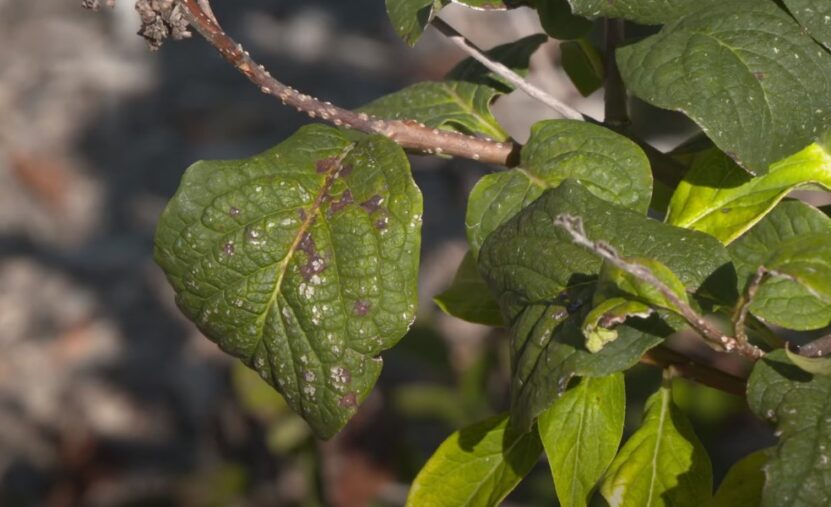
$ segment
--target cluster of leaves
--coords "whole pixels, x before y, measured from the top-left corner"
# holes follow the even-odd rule
[[[831,495],[831,370],[827,361],[775,349],[756,362],[747,387],[752,412],[778,425],[778,445],[738,462],[713,496],[711,462],[665,384],[649,399],[641,425],[621,447],[626,403],[623,372],[691,320],[679,305],[734,321],[731,340],[769,338],[764,350],[775,348],[774,329],[819,330],[831,324],[831,219],[825,211],[785,197],[803,186],[831,190],[831,156],[824,137],[831,120],[831,6],[825,0],[528,0],[456,0],[475,9],[507,9],[523,4],[536,8],[547,33],[493,49],[489,56],[523,73],[531,55],[549,36],[561,40],[565,68],[581,92],[592,93],[602,82],[601,58],[615,58],[628,91],[650,105],[682,112],[699,126],[702,138],[663,157],[687,171],[674,189],[652,180],[659,159],[649,160],[640,146],[622,134],[590,122],[551,120],[535,124],[517,167],[483,177],[470,194],[466,218],[470,250],[450,288],[436,299],[442,310],[466,320],[510,329],[513,372],[510,411],[458,431],[444,442],[417,477],[408,500],[411,505],[495,505],[511,491],[545,452],[562,506],[586,506],[597,490],[610,505],[826,505]],[[258,372],[323,439],[338,432],[369,393],[381,370],[380,353],[398,343],[415,317],[422,203],[404,151],[390,139],[316,125],[305,127],[273,149],[247,160],[200,162],[188,169],[158,228],[156,256],[174,288],[180,308],[211,340]],[[382,118],[415,120],[429,126],[503,141],[509,139],[489,108],[511,85],[472,61],[463,61],[441,82],[419,83],[368,104],[362,111]],[[413,45],[447,0],[385,0],[394,28]],[[658,26],[651,35],[603,56],[586,36],[602,17]],[[579,242],[560,222],[578,216],[595,248]],[[673,297],[611,261],[608,256],[651,273]],[[733,318],[747,308],[748,319]]]

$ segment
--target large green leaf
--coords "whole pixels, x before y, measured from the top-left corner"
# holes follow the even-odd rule
[[[365,113],[388,119],[414,120],[434,128],[444,128],[470,134],[476,134],[502,141],[509,137],[492,114],[490,107],[496,98],[513,90],[513,86],[500,77],[495,75],[475,60],[469,58],[459,63],[447,76],[447,80],[438,82],[424,82],[415,84],[380,98],[364,106],[360,110]],[[531,56],[546,39],[545,35],[537,34],[494,48],[488,52],[490,58],[503,64],[522,74],[527,72]]]
[[[328,438],[345,424],[373,385],[381,370],[380,352],[394,345],[404,334],[415,316],[422,202],[420,192],[412,180],[406,155],[396,144],[378,135],[351,141],[337,129],[309,125],[270,151],[246,160],[198,162],[186,171],[179,189],[164,212],[157,231],[155,256],[174,288],[179,308],[225,351],[243,360],[283,394],[290,406],[305,418],[319,436]]]
[[[795,237],[806,236],[831,232],[831,219],[817,209],[799,201],[783,201],[751,229],[731,244],[728,248],[736,267],[740,287],[744,286],[755,273],[782,244]],[[831,323],[831,306],[824,303],[809,292],[807,288],[792,280],[784,278],[772,278],[761,285],[750,307],[752,313],[770,323],[790,329],[803,330],[819,329]]]
[[[757,451],[745,457],[731,467],[718,489],[713,500],[713,507],[736,507],[740,506],[751,507],[757,507],[761,506],[762,491],[764,484],[764,473],[763,468],[767,460],[766,451]]]
[[[448,314],[470,322],[492,326],[504,326],[497,304],[484,281],[478,271],[476,262],[470,251],[465,256],[450,287],[434,298],[434,302],[439,306],[441,310]]]
[[[791,17],[773,2],[756,0],[733,0],[713,4],[664,27],[660,33],[635,44],[619,49],[617,55],[624,81],[635,95],[655,106],[681,111],[693,119],[722,150],[730,154],[745,168],[757,174],[765,174],[770,164],[803,148],[819,137],[831,123],[831,56],[814,42]]]
[[[815,184],[831,190],[831,154],[820,144],[815,143],[771,166],[768,174],[752,178],[741,170],[734,162],[718,150],[712,149],[696,155],[689,171],[676,190],[671,200],[667,222],[682,227],[703,231],[716,237],[727,245],[749,229],[772,209],[791,191],[801,186]]]
[[[570,389],[545,412],[541,414],[538,422],[539,432],[547,455],[560,505],[564,507],[586,507],[595,487],[601,476],[615,456],[622,437],[626,405],[624,376],[621,372],[606,377],[581,379],[578,385]]]
[[[599,17],[622,18],[644,24],[663,24],[677,19],[685,14],[706,8],[706,4],[716,0],[577,0],[569,0],[574,13],[592,18]]]
[[[512,416],[519,427],[525,428],[563,392],[572,376],[604,376],[633,366],[644,352],[661,341],[672,329],[651,318],[648,327],[640,331],[626,325],[618,326],[618,338],[594,355],[587,350],[581,328],[591,303],[596,277],[602,265],[600,257],[574,243],[568,233],[554,224],[554,218],[562,214],[584,217],[587,234],[593,239],[606,241],[622,255],[646,257],[658,260],[673,271],[688,289],[695,291],[705,285],[709,289],[721,283],[735,292],[735,279],[727,252],[716,239],[703,234],[666,225],[633,211],[600,199],[575,180],[567,180],[555,189],[549,190],[489,236],[480,252],[479,268],[499,303],[506,321],[512,323],[513,374],[512,385]]]
[[[771,352],[756,364],[748,382],[748,403],[757,416],[776,424],[779,443],[768,455],[768,462],[764,469],[766,477],[762,505],[766,507],[826,506],[831,495],[831,415],[831,377],[811,375],[802,371],[789,361],[784,351]]]
[[[484,176],[470,193],[466,219],[468,241],[475,255],[489,234],[542,194],[544,190],[558,186],[566,178],[578,179],[591,192],[599,197],[645,214],[651,198],[652,178],[648,160],[640,148],[630,140],[603,127],[573,120],[547,120],[534,125],[528,142],[522,150],[519,168]]]
[[[488,507],[498,505],[531,469],[538,460],[543,448],[536,431],[517,434],[508,428],[508,414],[490,418],[454,433],[443,442],[416,477],[409,494],[406,505],[414,507]]]
[[[697,507],[708,505],[712,494],[712,469],[709,457],[694,432],[691,424],[671,400],[671,388],[663,387],[647,401],[645,417],[640,427],[628,440],[610,466],[601,487],[601,492],[611,507],[637,507],[646,506]]]
[[[784,0],[785,4],[796,19],[810,32],[813,37],[827,48],[831,49],[831,2],[824,0]]]

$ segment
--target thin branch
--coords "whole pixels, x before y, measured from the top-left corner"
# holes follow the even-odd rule
[[[431,24],[458,47],[491,71],[508,81],[517,88],[556,111],[566,118],[576,120],[585,120],[583,114],[530,83],[511,69],[501,63],[492,60],[485,55],[483,51],[478,48],[455,29],[437,16]]]
[[[209,4],[208,0],[177,0],[185,10],[185,14],[192,27],[214,46],[225,59],[265,93],[277,97],[286,105],[291,106],[313,118],[318,118],[337,126],[347,127],[366,133],[384,135],[406,149],[425,154],[443,154],[476,160],[511,167],[516,165],[520,146],[512,142],[500,142],[432,128],[412,120],[385,120],[365,114],[347,110],[304,94],[275,79],[262,65],[258,65],[243,48],[222,29],[200,5]]]
[[[590,240],[584,230],[582,218],[569,215],[562,214],[555,217],[554,224],[566,230],[571,236],[575,244],[585,247],[616,267],[649,284],[660,292],[690,325],[694,329],[703,337],[728,352],[734,351],[754,361],[762,357],[764,353],[761,349],[751,344],[726,335],[710,323],[657,277],[648,267],[626,261],[609,245],[604,242]]]
[[[746,321],[749,314],[749,309],[761,285],[769,277],[769,272],[764,266],[760,266],[747,286],[738,303],[733,317],[734,329],[734,334],[736,338],[744,342],[748,341],[746,330]]]
[[[798,351],[800,355],[808,357],[823,357],[828,355],[831,350],[831,334],[828,334],[799,347]]]
[[[660,345],[644,353],[640,361],[644,364],[665,368],[672,368],[681,376],[705,385],[739,396],[744,396],[746,392],[746,380],[707,364],[699,363],[668,347]]]

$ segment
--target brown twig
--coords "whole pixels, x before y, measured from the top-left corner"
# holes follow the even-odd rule
[[[760,266],[747,286],[736,307],[733,318],[734,326],[734,334],[737,339],[746,342],[748,341],[746,330],[746,321],[749,313],[749,309],[762,283],[768,278],[769,274],[768,270],[763,267],[765,266]]]
[[[604,19],[605,42],[604,87],[604,125],[617,131],[622,130],[630,124],[626,89],[619,70],[615,56],[615,51],[624,38],[624,19]]]
[[[566,230],[571,236],[574,243],[585,247],[616,267],[630,274],[654,287],[688,323],[699,334],[707,340],[717,345],[725,351],[730,352],[734,351],[754,361],[760,358],[765,354],[762,350],[748,342],[736,339],[723,333],[695,311],[692,307],[665,284],[646,266],[626,261],[609,245],[601,241],[593,241],[586,235],[583,225],[582,218],[563,214],[555,217],[554,224]]]
[[[243,48],[223,30],[201,6],[206,0],[178,0],[185,10],[185,14],[192,27],[219,51],[225,59],[265,93],[277,97],[285,104],[307,114],[312,118],[318,118],[337,126],[347,127],[366,133],[384,135],[406,149],[425,154],[443,154],[486,162],[510,167],[516,165],[520,146],[512,142],[500,142],[432,128],[412,120],[385,120],[365,114],[347,110],[304,94],[278,81],[262,66],[257,64]]]
[[[823,357],[829,355],[831,352],[831,334],[828,334],[799,347],[798,351],[800,355],[808,357]]]
[[[484,66],[533,98],[555,110],[565,118],[584,121],[584,115],[567,104],[557,99],[524,79],[518,74],[503,64],[492,60],[481,50],[441,18],[437,17],[432,21],[432,25],[458,47]]]
[[[681,376],[737,396],[745,396],[746,390],[746,379],[739,377],[708,364],[698,362],[666,346],[660,345],[645,353],[641,359],[641,363],[656,366],[662,368],[672,368]]]

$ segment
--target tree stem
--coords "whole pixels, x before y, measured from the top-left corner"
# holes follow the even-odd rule
[[[620,131],[626,128],[630,122],[628,111],[628,102],[626,90],[618,68],[614,52],[624,39],[624,19],[611,19],[605,18],[604,23],[605,40],[604,71],[604,91],[605,109],[604,124],[616,131]]]

